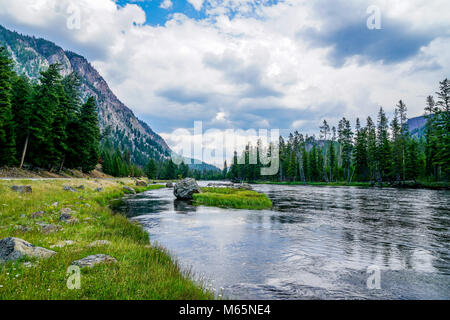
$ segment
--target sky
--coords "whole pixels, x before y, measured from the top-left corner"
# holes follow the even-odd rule
[[[188,0],[0,0],[0,24],[23,33],[48,39],[89,59],[108,83],[115,94],[142,119],[163,136],[171,147],[177,151],[183,139],[179,129],[192,130],[195,121],[203,121],[203,129],[280,129],[284,132],[296,130],[310,134],[316,133],[324,118],[333,126],[345,115],[354,124],[358,116],[364,125],[367,115],[375,118],[380,105],[391,115],[398,100],[403,99],[411,117],[422,115],[426,97],[437,90],[439,81],[450,76],[450,1],[443,0]]]

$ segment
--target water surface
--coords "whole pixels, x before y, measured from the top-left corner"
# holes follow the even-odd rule
[[[373,189],[369,188],[257,185],[254,189],[266,193],[274,203],[273,210],[254,211],[192,206],[188,203],[176,201],[170,189],[155,190],[127,198],[121,210],[132,219],[139,221],[150,235],[151,241],[167,248],[183,267],[191,269],[219,294],[228,298],[249,299],[450,299],[450,191],[399,189]],[[380,289],[369,289],[367,285],[368,274],[366,269],[371,266],[380,269]]]

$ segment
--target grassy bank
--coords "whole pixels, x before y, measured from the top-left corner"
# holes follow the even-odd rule
[[[248,209],[261,210],[271,208],[272,204],[271,200],[264,194],[253,191],[244,190],[229,188],[202,188],[202,193],[198,194],[194,194],[194,204],[197,205],[213,206],[225,208]]]
[[[19,261],[0,264],[0,300],[11,299],[211,299],[214,295],[204,290],[190,279],[188,274],[181,272],[178,266],[163,249],[150,246],[148,236],[140,226],[131,223],[124,217],[111,211],[108,207],[109,200],[123,196],[124,184],[134,187],[132,179],[98,180],[75,179],[68,181],[0,181],[0,239],[11,237],[21,238],[35,245],[53,250],[57,252],[53,257],[43,260],[26,259]],[[81,288],[77,290],[69,290],[66,285],[68,277],[67,269],[74,261],[95,254],[107,254],[117,259],[117,263],[81,269]],[[74,218],[78,219],[78,223],[70,224],[59,221],[62,208],[70,208]],[[34,191],[30,194],[22,194],[11,191],[10,185],[31,185]],[[40,223],[62,227],[64,229],[50,233],[43,233]],[[75,192],[63,191],[64,184],[76,187],[83,184],[84,190],[79,189]],[[111,244],[91,247],[90,243],[96,240],[108,240]],[[140,191],[163,187],[157,184],[147,187],[135,187]],[[52,247],[70,239],[74,244],[61,247]],[[44,211],[41,215],[33,219],[32,214],[38,211]],[[95,188],[103,188],[99,193]],[[27,261],[31,262],[31,266],[23,262]]]
[[[341,186],[364,187],[373,187],[370,182],[349,182],[351,183],[343,182],[309,182],[305,183],[296,181],[297,182],[276,182],[262,181],[258,181],[253,184],[263,184],[286,185],[298,185],[321,186],[330,186],[337,187]],[[418,181],[417,183],[411,182],[406,182],[401,186],[394,186],[387,183],[383,183],[383,187],[388,188],[405,188],[422,189],[445,190],[450,190],[450,184],[446,182],[430,182]]]

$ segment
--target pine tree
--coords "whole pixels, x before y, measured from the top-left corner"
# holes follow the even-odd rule
[[[401,160],[401,172],[402,180],[405,180],[406,176],[406,163],[407,145],[409,137],[409,132],[407,114],[407,108],[404,102],[400,100],[397,106],[399,118],[400,134],[400,146],[401,154],[400,152]]]
[[[93,97],[89,97],[86,103],[81,108],[78,127],[80,128],[79,137],[80,144],[76,147],[80,155],[80,166],[83,172],[89,172],[93,170],[98,162],[99,158],[99,148],[100,132],[98,122],[98,118],[95,100]]]
[[[366,181],[369,175],[369,172],[367,156],[367,132],[365,128],[361,128],[359,118],[357,118],[356,123],[356,129],[355,150],[354,154],[355,172],[356,176],[359,181]]]
[[[440,89],[437,93],[438,99],[436,103],[437,109],[436,123],[437,145],[437,152],[436,156],[437,160],[437,164],[440,166],[446,180],[450,179],[450,82],[448,79],[444,79],[444,80],[440,82]]]
[[[437,179],[437,160],[436,156],[437,152],[437,144],[436,125],[435,127],[436,119],[436,112],[437,110],[433,96],[428,96],[426,101],[425,114],[426,121],[425,134],[425,145],[426,167],[426,175],[432,175],[436,181]]]
[[[290,181],[295,181],[297,174],[297,159],[294,152],[291,152],[291,154],[289,158],[289,160],[287,172],[287,176],[288,176]]]
[[[339,138],[339,142],[342,147],[342,165],[345,170],[344,175],[345,173],[347,182],[350,182],[350,170],[351,162],[353,147],[352,141],[353,133],[351,129],[350,123],[345,117],[340,120],[338,128]]]
[[[398,108],[395,109],[394,117],[391,123],[392,147],[392,155],[391,157],[393,166],[392,167],[392,175],[397,181],[401,181],[402,169],[402,141],[401,130],[399,121]]]
[[[56,162],[60,160],[55,158],[54,138],[52,135],[52,126],[55,119],[55,115],[60,102],[59,96],[60,92],[58,87],[60,86],[61,77],[59,73],[60,66],[54,63],[45,71],[41,72],[40,83],[36,90],[32,100],[33,106],[30,121],[30,137],[28,146],[29,160],[33,165],[50,168]]]
[[[5,48],[1,47],[0,50],[0,166],[9,165],[13,165],[15,162],[15,150],[16,146],[15,143],[14,126],[11,102],[11,83],[13,74],[12,63],[7,51]]]
[[[372,181],[376,179],[377,167],[377,142],[376,129],[371,117],[368,116],[365,130],[367,134],[367,160],[369,171],[370,178]]]
[[[406,168],[406,175],[407,179],[411,179],[415,181],[418,177],[421,171],[421,165],[419,153],[419,142],[415,139],[411,139],[407,147]]]
[[[24,162],[28,144],[30,131],[30,121],[32,110],[32,105],[33,87],[26,76],[15,76],[12,87],[12,100],[11,98],[12,109],[15,127],[16,143],[16,154],[19,161],[19,168],[22,168]]]
[[[389,139],[388,126],[388,120],[384,111],[381,107],[378,114],[377,135],[377,149],[378,179],[380,183],[384,179],[389,178],[389,174],[391,171],[391,148]]]
[[[157,164],[155,160],[156,159],[150,159],[145,168],[145,172],[146,176],[150,179],[156,179],[157,169]]]

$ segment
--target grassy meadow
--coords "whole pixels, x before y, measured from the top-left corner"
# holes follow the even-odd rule
[[[128,184],[139,192],[164,187],[160,185],[151,185],[147,187],[136,187],[131,179],[94,180],[90,179],[72,179],[68,180],[29,181],[0,181],[0,238],[15,237],[23,239],[34,245],[56,251],[55,255],[48,259],[39,260],[28,259],[0,264],[0,300],[21,299],[214,299],[214,295],[192,280],[191,275],[181,271],[174,260],[161,248],[150,246],[148,235],[141,227],[132,223],[120,214],[113,213],[108,206],[109,202],[124,195],[123,187]],[[117,259],[117,263],[101,265],[81,269],[81,289],[69,290],[66,284],[69,276],[65,273],[72,262],[93,254],[107,254]],[[79,222],[72,224],[61,222],[59,217],[63,208],[71,208],[73,217]],[[13,185],[31,185],[33,189],[31,194],[23,194],[14,192],[9,188]],[[43,233],[39,224],[43,223],[59,226],[64,228],[51,233]],[[88,244],[96,240],[108,240],[111,244],[92,247]],[[65,185],[75,187],[83,185],[85,189],[74,192],[62,190]],[[55,246],[66,240],[73,241],[73,244],[62,247]],[[32,213],[43,211],[38,217],[33,218]],[[95,190],[102,187],[100,193]]]
[[[264,194],[253,191],[229,188],[212,188],[206,187],[202,189],[202,193],[193,195],[195,205],[199,205],[212,206],[224,208],[249,209],[257,210],[268,209],[272,207],[272,201]]]

